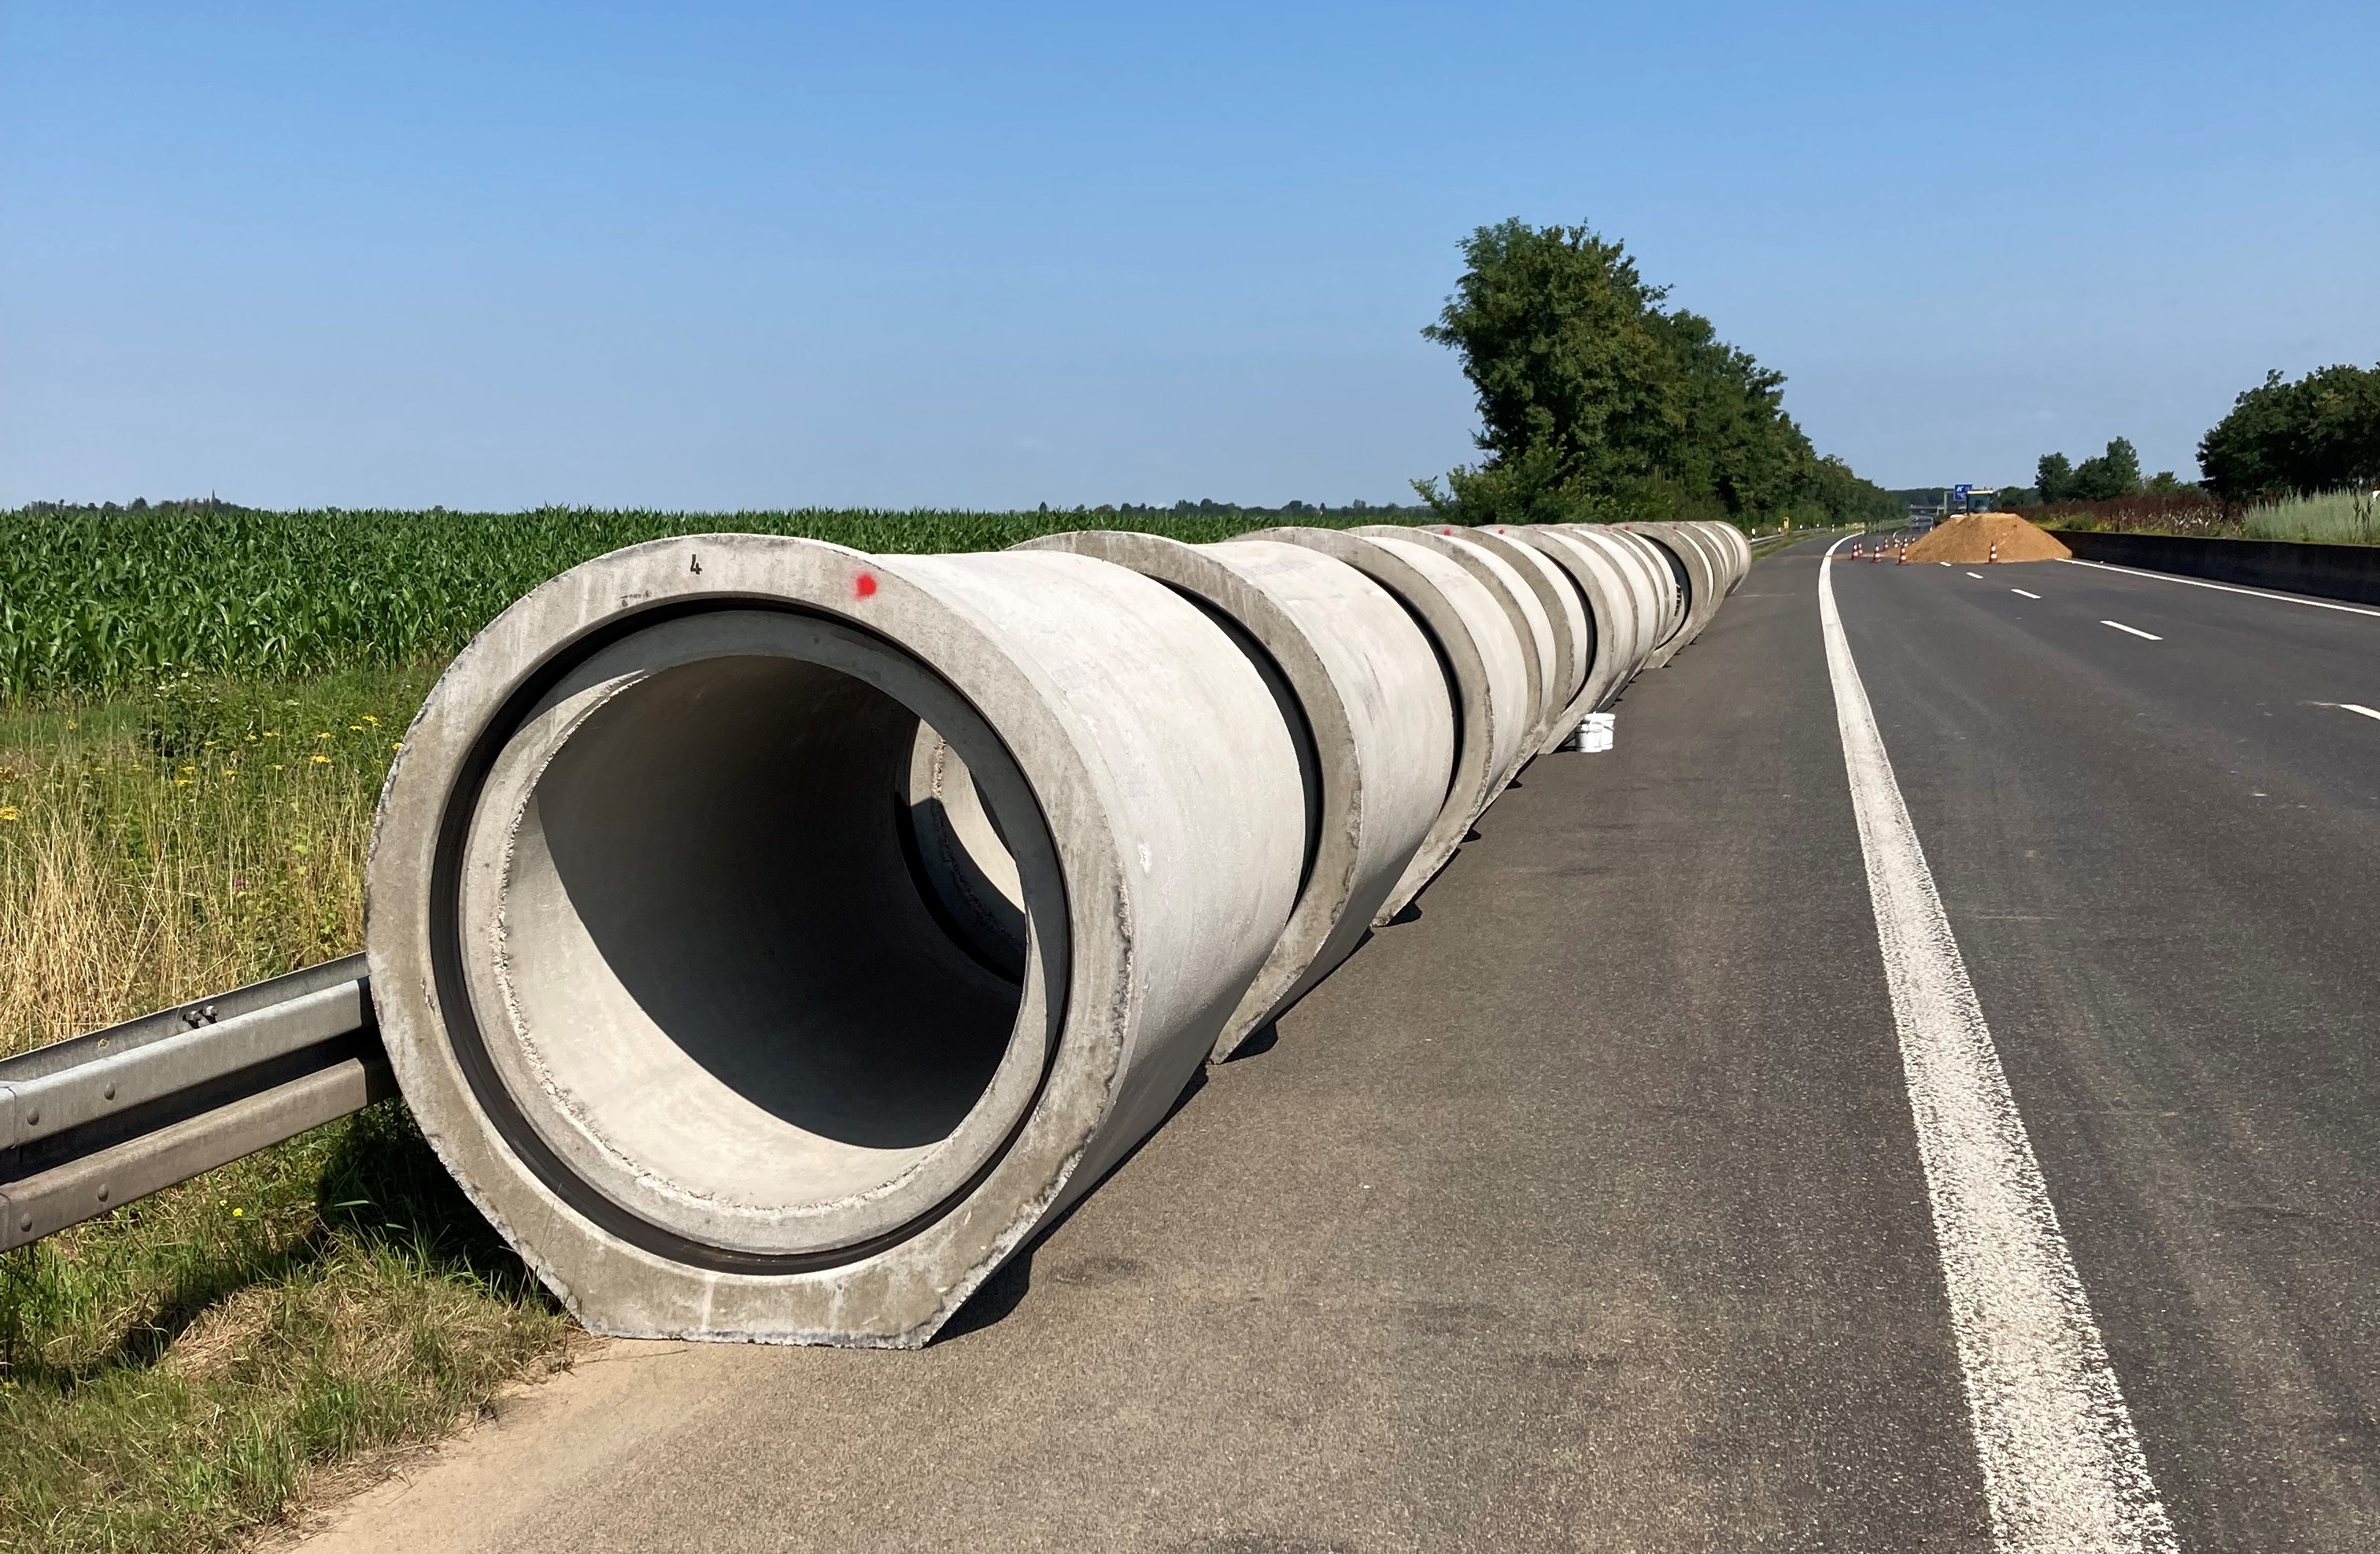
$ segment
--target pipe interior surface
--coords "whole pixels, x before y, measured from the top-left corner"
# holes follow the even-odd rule
[[[493,1064],[515,1105],[584,1181],[638,1215],[700,1242],[761,1254],[818,1250],[880,1233],[931,1208],[994,1151],[1027,1105],[1043,1062],[1047,1019],[1027,1017],[1028,896],[1047,917],[1062,898],[1041,819],[990,731],[949,706],[937,731],[896,691],[922,689],[923,670],[865,634],[792,615],[735,610],[671,622],[614,643],[555,689],[508,740],[483,790],[466,853],[463,930],[498,953],[468,957],[472,996]],[[1002,838],[1026,835],[1023,868]],[[979,785],[959,749],[996,781]]]

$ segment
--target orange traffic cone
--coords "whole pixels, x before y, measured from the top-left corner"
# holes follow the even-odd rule
[[[1995,540],[1989,546],[1987,556],[1987,563],[1996,564],[1998,559],[1997,554],[1997,543]]]

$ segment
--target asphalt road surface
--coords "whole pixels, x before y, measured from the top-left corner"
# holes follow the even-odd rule
[[[335,1515],[310,1550],[1120,1549],[1251,1554],[1405,1549],[1981,1549],[2055,1546],[2005,1521],[2011,1484],[1986,1481],[1963,1343],[1977,1316],[1952,1301],[1878,930],[1817,612],[1818,545],[1763,560],[1697,645],[1626,693],[1612,752],[1539,759],[1422,900],[1281,1022],[1276,1045],[1216,1070],[1160,1134],[918,1354],[618,1343]],[[2187,1549],[2380,1548],[2380,618],[2066,564],[1939,568],[1840,564],[1832,570],[1846,639],[2062,1239],[2160,1518]]]

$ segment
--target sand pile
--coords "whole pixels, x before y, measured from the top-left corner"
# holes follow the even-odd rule
[[[1982,563],[1989,559],[1992,545],[1997,543],[1999,562],[2017,562],[2067,558],[2071,552],[2058,540],[2013,513],[1981,513],[1956,517],[1918,540],[1907,552],[1910,562]]]

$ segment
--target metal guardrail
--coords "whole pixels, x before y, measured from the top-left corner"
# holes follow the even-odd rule
[[[269,1147],[396,1092],[376,1029],[363,955],[358,953],[0,1061],[0,1252],[17,1247]]]

